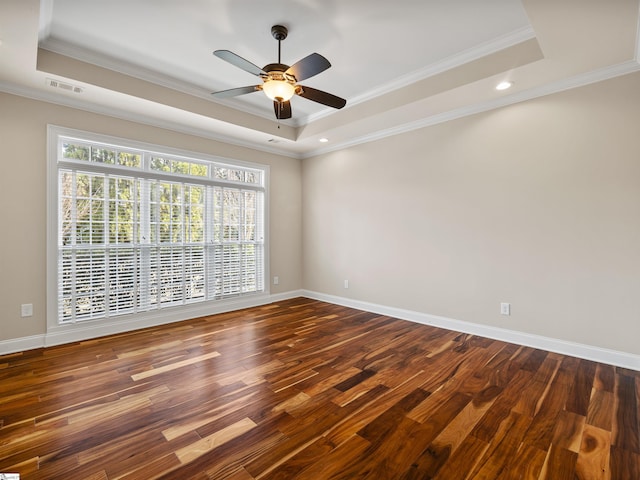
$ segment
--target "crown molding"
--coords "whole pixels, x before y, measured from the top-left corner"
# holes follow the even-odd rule
[[[0,81],[0,91],[14,95],[93,113],[129,121],[208,139],[244,148],[296,159],[301,159],[299,154],[282,149],[265,146],[256,142],[244,141],[231,137],[214,133],[210,130],[184,126],[180,123],[130,112],[103,105],[90,104],[79,99],[69,96],[45,92],[35,88],[26,87]]]
[[[152,70],[125,62],[106,55],[90,51],[84,48],[50,37],[41,41],[40,48],[84,62],[104,68],[167,88],[198,97],[210,101],[232,107],[242,112],[268,119],[272,118],[265,110],[237,102],[232,105],[228,100],[222,101],[212,98],[208,90],[166,75],[161,75]],[[527,26],[496,38],[464,51],[456,54],[411,73],[404,75],[349,100],[347,107],[368,101],[416,82],[510,47],[536,37],[532,26]],[[336,112],[330,108],[326,108],[319,112],[283,122],[294,127],[302,127]]]
[[[349,100],[347,108],[368,101],[417,82],[471,62],[529,40],[536,37],[532,26],[527,26],[496,38],[456,54],[411,73],[401,76],[376,88],[363,93]],[[324,111],[308,116],[300,122],[304,125],[330,115],[332,111]]]
[[[179,123],[133,113],[110,107],[88,104],[80,99],[4,82],[0,82],[0,91],[59,105],[131,121],[213,140],[245,148],[296,159],[306,159],[401,134],[464,117],[564,91],[640,71],[640,62],[636,59],[585,73],[534,88],[423,118],[419,120],[381,130],[342,142],[301,153],[292,152],[275,147],[265,146],[256,142],[244,141],[231,137],[214,133],[210,130],[187,127]]]
[[[211,91],[206,89],[170,76],[161,74],[150,69],[119,60],[107,55],[91,51],[77,45],[70,44],[52,37],[49,37],[39,43],[41,49],[131,77],[202,99],[210,102],[232,107],[236,110],[271,121],[273,117],[269,110],[261,109],[248,104],[217,99],[211,96]],[[281,123],[295,127],[300,126],[297,119],[281,120]]]
[[[631,60],[623,63],[588,72],[520,92],[452,110],[431,116],[412,122],[381,130],[326,147],[312,150],[302,155],[303,159],[310,158],[366,143],[401,134],[468,116],[549,95],[599,82],[635,72],[640,71],[640,63],[636,60]]]

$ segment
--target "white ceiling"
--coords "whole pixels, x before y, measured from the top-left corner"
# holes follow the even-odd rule
[[[494,0],[487,2],[472,0],[449,0],[445,2],[405,0],[396,4],[366,0],[330,1],[199,0],[186,2],[158,2],[154,0],[122,0],[79,2],[75,0],[44,0],[48,5],[41,19],[41,45],[58,52],[68,54],[101,64],[107,60],[125,70],[125,63],[147,69],[165,80],[170,78],[205,91],[219,90],[254,84],[256,78],[212,56],[214,49],[229,49],[259,66],[277,62],[277,42],[271,35],[271,25],[282,24],[291,30],[282,47],[283,63],[291,64],[313,52],[320,53],[332,62],[334,68],[310,82],[315,88],[326,89],[352,101],[366,97],[401,78],[452,56],[525,30],[527,35],[533,36],[526,14],[518,0]],[[272,104],[261,95],[247,95],[231,101],[232,105],[250,105],[263,116],[273,117]],[[295,121],[306,123],[307,117],[324,109],[321,105],[295,98]],[[477,22],[481,13],[487,21]]]
[[[0,90],[126,118],[295,157],[305,157],[634,71],[638,71],[638,0],[399,0],[392,2],[321,0],[193,0],[182,2],[167,0],[2,0],[0,8]],[[288,26],[290,36],[282,42],[282,62],[290,65],[314,51],[330,60],[333,67],[301,83],[345,98],[348,106],[338,111],[296,96],[292,101],[293,118],[279,123],[274,117],[272,104],[261,91],[221,101],[212,98],[209,92],[260,83],[257,78],[211,55],[214,49],[228,49],[259,66],[277,62],[277,43],[269,32],[274,23]],[[81,88],[81,94],[47,86],[46,78]],[[516,82],[511,90],[499,93],[493,88],[503,78]],[[322,136],[331,140],[326,144],[317,143]]]

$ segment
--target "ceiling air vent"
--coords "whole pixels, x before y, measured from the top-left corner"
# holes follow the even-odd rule
[[[47,78],[46,81],[47,85],[53,88],[56,88],[75,93],[83,93],[83,88],[67,83],[56,80],[55,79]]]

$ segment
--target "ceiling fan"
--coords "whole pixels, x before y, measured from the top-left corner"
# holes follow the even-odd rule
[[[278,63],[268,64],[261,68],[232,52],[228,50],[217,50],[213,52],[214,55],[254,75],[261,77],[263,84],[236,88],[211,93],[217,98],[229,98],[262,90],[273,102],[276,119],[287,119],[292,117],[290,100],[293,96],[297,95],[312,101],[335,108],[340,109],[346,105],[346,100],[326,92],[309,87],[300,85],[296,82],[305,80],[322,72],[331,66],[330,62],[324,57],[317,53],[312,53],[291,66],[281,63],[281,41],[287,38],[288,32],[287,27],[276,25],[271,28],[272,35],[278,42]]]

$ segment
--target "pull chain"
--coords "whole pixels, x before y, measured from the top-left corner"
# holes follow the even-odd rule
[[[277,129],[280,129],[280,119],[282,110],[282,103],[279,101],[277,102],[278,106],[277,124]]]

